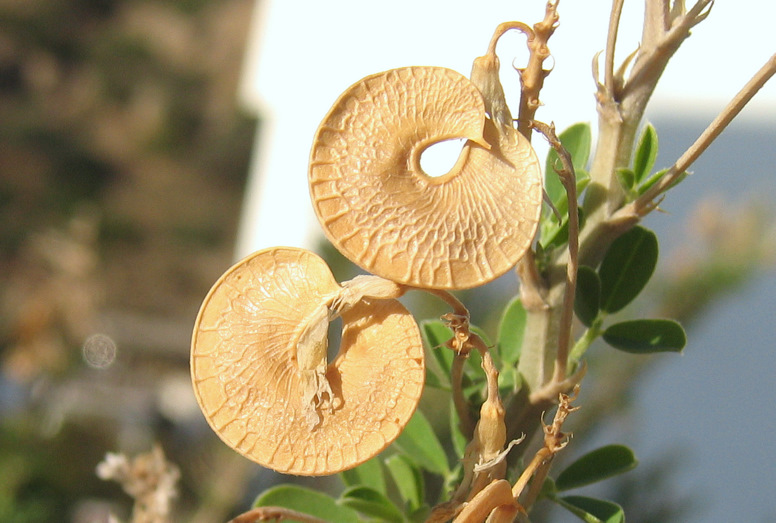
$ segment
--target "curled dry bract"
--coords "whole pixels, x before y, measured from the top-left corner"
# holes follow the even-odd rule
[[[366,77],[345,91],[330,110],[317,131],[311,154],[309,178],[313,206],[328,238],[347,258],[374,274],[411,286],[449,289],[468,288],[487,283],[512,268],[532,243],[539,219],[542,187],[539,161],[528,141],[511,127],[499,132],[486,114],[482,95],[468,79],[453,70],[436,67],[407,67]],[[420,155],[429,145],[452,138],[468,139],[457,162],[450,172],[437,178],[426,175],[420,167]]]
[[[332,474],[357,465],[379,453],[396,438],[416,408],[422,389],[424,377],[423,349],[417,325],[406,309],[396,300],[362,300],[342,313],[343,331],[339,355],[326,367],[326,377],[336,400],[319,408],[320,421],[312,429],[306,421],[307,409],[297,363],[297,344],[307,318],[314,315],[319,306],[341,291],[324,261],[314,254],[300,249],[278,248],[261,251],[237,263],[218,280],[205,299],[197,318],[192,341],[191,371],[196,397],[211,427],[231,447],[260,464],[285,473],[305,475]]]

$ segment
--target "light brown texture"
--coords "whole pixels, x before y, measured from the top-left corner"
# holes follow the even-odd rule
[[[416,287],[444,289],[470,288],[489,282],[512,268],[531,244],[539,219],[542,186],[539,161],[527,140],[511,128],[499,132],[487,116],[481,93],[469,80],[455,71],[437,67],[408,67],[372,75],[353,85],[336,101],[316,133],[311,154],[309,178],[313,206],[324,231],[333,244],[354,263],[379,276]],[[468,139],[455,166],[445,176],[428,177],[420,168],[420,155],[429,145],[453,138]]]
[[[332,474],[355,466],[379,453],[397,437],[415,410],[422,391],[424,376],[423,346],[416,323],[407,310],[396,300],[361,300],[342,313],[343,331],[338,357],[326,367],[325,376],[334,396],[318,404],[319,421],[311,430],[297,360],[297,344],[309,318],[313,317],[322,303],[328,304],[342,292],[322,258],[302,249],[276,248],[257,252],[233,266],[216,283],[202,304],[193,334],[191,368],[196,397],[210,425],[224,442],[253,461],[281,472],[304,475]]]

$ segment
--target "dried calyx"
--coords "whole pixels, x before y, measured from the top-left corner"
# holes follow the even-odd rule
[[[341,400],[335,396],[326,377],[327,368],[328,338],[329,323],[356,307],[364,299],[380,300],[397,298],[404,294],[405,288],[395,283],[376,276],[363,275],[342,283],[334,296],[322,296],[320,304],[314,309],[313,314],[302,321],[302,332],[296,344],[297,364],[303,388],[303,403],[305,407],[308,426],[313,431],[320,423],[322,418],[320,412],[321,408],[327,408],[332,412],[341,405]]]
[[[258,252],[235,265],[218,280],[204,301],[196,323],[192,343],[192,376],[197,399],[212,428],[228,445],[262,465],[283,472],[306,475],[330,474],[353,467],[380,452],[396,438],[414,411],[421,394],[424,377],[423,351],[418,327],[409,312],[395,298],[404,290],[394,283],[365,276],[338,286],[322,258],[302,249],[276,248]],[[344,321],[340,349],[335,361],[326,362],[328,323],[338,314]]]

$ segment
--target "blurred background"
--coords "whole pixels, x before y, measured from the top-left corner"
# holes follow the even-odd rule
[[[95,469],[109,451],[134,456],[159,445],[179,471],[173,521],[218,522],[247,509],[256,493],[278,478],[227,449],[208,428],[191,393],[188,366],[190,332],[200,303],[210,286],[236,257],[269,245],[305,244],[327,253],[340,280],[354,271],[321,244],[310,218],[304,177],[310,140],[319,120],[340,91],[367,73],[410,64],[446,65],[467,74],[472,58],[483,53],[493,28],[503,19],[540,20],[543,3],[485,2],[481,13],[462,12],[467,2],[452,2],[444,13],[406,15],[409,3],[376,4],[372,13],[354,10],[348,2],[275,2],[247,0],[0,0],[0,522],[70,521],[75,523],[108,521],[109,512],[128,521],[133,501],[117,483],[99,479]],[[589,414],[574,425],[576,454],[599,443],[631,444],[643,464],[618,482],[605,484],[601,493],[625,506],[629,521],[731,521],[774,521],[776,506],[772,500],[775,421],[768,411],[773,385],[776,292],[773,201],[776,129],[773,85],[762,103],[747,111],[692,169],[696,174],[671,193],[659,213],[646,221],[661,237],[660,278],[638,305],[647,314],[678,317],[687,325],[690,341],[684,355],[644,359],[618,355],[603,347],[590,353],[597,360],[583,404]],[[770,19],[742,2],[731,15],[715,7],[707,30],[700,25],[649,116],[662,140],[658,167],[669,166],[751,73],[774,51],[765,44],[739,45],[739,60],[711,49],[727,22],[747,21],[752,35],[762,37],[752,26]],[[594,121],[590,59],[604,44],[607,9],[569,5],[554,48],[557,58],[539,117],[564,127],[576,121]],[[483,327],[493,330],[496,313],[518,286],[509,278],[465,297]],[[258,202],[267,193],[288,212],[269,220]],[[623,57],[638,42],[638,34],[623,29]],[[308,485],[337,488],[335,479],[305,480]],[[271,172],[295,186],[268,180]],[[515,42],[506,56],[521,55]],[[560,62],[574,49],[576,60]]]
[[[248,465],[224,452],[204,424],[191,392],[188,367],[190,333],[200,302],[214,280],[232,261],[237,224],[257,120],[240,109],[236,95],[247,33],[254,6],[253,0],[200,1],[2,0],[0,10],[0,521],[107,521],[103,505],[115,505],[117,515],[125,518],[132,503],[117,484],[100,480],[94,470],[108,451],[147,452],[156,441],[181,471],[178,521],[223,521],[244,495]]]

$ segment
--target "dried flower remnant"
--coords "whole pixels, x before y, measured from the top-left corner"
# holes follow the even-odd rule
[[[512,127],[504,127],[486,116],[486,101],[475,84],[455,71],[438,67],[406,67],[368,76],[347,89],[334,104],[316,132],[311,154],[309,178],[313,206],[327,237],[347,258],[374,274],[411,286],[441,289],[463,289],[485,284],[511,269],[531,245],[538,222],[543,196],[539,161],[529,142]],[[456,138],[468,139],[456,163],[450,172],[436,178],[426,175],[419,164],[422,152],[435,143]]]
[[[176,485],[180,475],[179,468],[167,461],[161,447],[155,446],[150,452],[141,454],[130,460],[124,454],[108,453],[103,461],[98,464],[96,471],[98,478],[105,480],[112,480],[118,482],[123,488],[135,501],[132,516],[131,523],[162,523],[170,521],[171,502],[177,495]]]
[[[368,276],[338,285],[324,261],[309,251],[290,248],[274,248],[256,252],[227,271],[212,288],[200,310],[192,340],[192,378],[197,399],[212,428],[229,446],[260,464],[282,472],[304,475],[332,474],[356,466],[384,449],[398,436],[417,406],[423,388],[424,370],[422,343],[417,325],[408,311],[394,298],[404,292],[394,283]],[[333,362],[326,362],[328,323],[336,314],[342,317],[343,327],[340,351]]]

